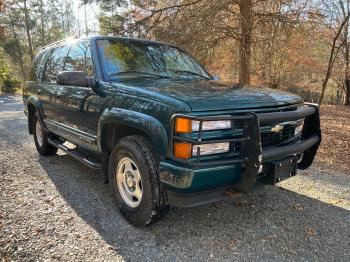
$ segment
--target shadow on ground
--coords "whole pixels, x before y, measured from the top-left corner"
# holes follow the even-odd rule
[[[128,260],[139,260],[147,253],[152,260],[201,259],[205,258],[222,259],[235,259],[270,260],[285,258],[295,259],[322,260],[322,254],[333,255],[339,258],[349,257],[350,225],[350,216],[348,211],[278,187],[269,186],[257,192],[227,201],[189,209],[171,209],[169,216],[162,221],[146,228],[136,228],[130,225],[117,213],[107,185],[103,184],[100,174],[87,169],[66,155],[62,155],[49,158],[41,159],[40,163],[63,197],[76,212],[103,237],[108,244],[113,246]]]

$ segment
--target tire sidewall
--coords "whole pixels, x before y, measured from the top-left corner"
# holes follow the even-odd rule
[[[45,154],[45,149],[47,145],[47,133],[44,131],[40,122],[38,114],[35,114],[34,118],[33,119],[33,132],[34,140],[37,151],[41,154]],[[38,142],[37,134],[36,133],[36,125],[38,121],[42,129],[42,137],[43,139],[41,147]]]
[[[113,151],[110,156],[109,167],[109,181],[112,191],[117,203],[117,206],[121,213],[132,223],[136,225],[143,225],[148,224],[148,220],[152,217],[152,213],[154,208],[154,200],[155,192],[152,192],[157,189],[152,185],[151,175],[150,172],[150,168],[145,160],[146,157],[140,147],[135,142],[130,139],[126,138],[121,140]],[[119,160],[124,157],[129,157],[136,165],[140,173],[142,182],[142,191],[143,189],[142,199],[140,203],[137,207],[133,208],[128,206],[124,201],[121,196],[117,185],[115,175],[117,168]]]

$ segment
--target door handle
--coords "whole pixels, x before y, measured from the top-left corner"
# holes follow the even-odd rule
[[[37,92],[37,94],[41,94],[42,90],[40,89],[38,89]]]

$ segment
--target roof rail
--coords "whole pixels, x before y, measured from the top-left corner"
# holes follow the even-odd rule
[[[65,38],[49,44],[44,46],[43,45],[43,49],[45,49],[58,44],[67,42],[69,40],[75,40],[79,39],[79,38],[75,36],[72,36]]]

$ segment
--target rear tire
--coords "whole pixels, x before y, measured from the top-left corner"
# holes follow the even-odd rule
[[[37,150],[41,155],[46,156],[52,155],[56,154],[58,149],[54,146],[50,144],[49,145],[48,139],[50,135],[50,134],[45,131],[42,127],[41,123],[40,122],[38,113],[36,113],[33,119],[33,133],[35,145]]]
[[[150,224],[163,218],[167,213],[169,208],[164,187],[159,180],[158,160],[150,144],[146,138],[142,136],[131,136],[121,139],[111,154],[109,162],[109,182],[119,210],[124,217],[131,223],[138,226]]]

